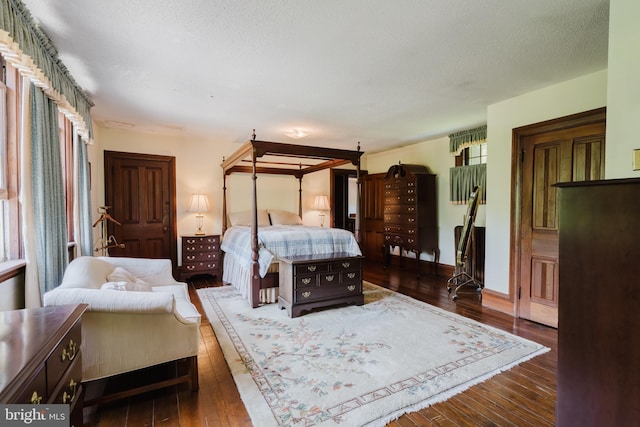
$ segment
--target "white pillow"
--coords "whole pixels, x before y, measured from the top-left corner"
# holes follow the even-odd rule
[[[251,226],[252,215],[252,211],[243,211],[229,214],[229,219],[232,226]],[[269,219],[269,215],[267,210],[258,210],[257,212],[258,226],[267,226],[271,225]]]
[[[138,278],[131,273],[125,269],[121,267],[116,267],[107,277],[108,282],[123,282],[136,283],[145,285],[146,282]]]
[[[141,283],[122,281],[111,281],[103,284],[101,288],[103,290],[129,291],[134,291],[151,292],[152,290],[151,286],[145,283]]]
[[[271,209],[269,213],[271,220],[271,225],[302,225],[302,221],[300,217],[296,214],[288,211]]]

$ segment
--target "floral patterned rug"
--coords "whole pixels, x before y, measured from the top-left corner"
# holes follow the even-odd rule
[[[198,289],[198,293],[207,316],[215,332],[246,408],[255,426],[382,426],[403,414],[446,399],[500,372],[549,350],[543,346],[405,296],[365,282],[365,305],[340,307],[314,312],[292,319],[274,303],[254,309],[230,286]]]

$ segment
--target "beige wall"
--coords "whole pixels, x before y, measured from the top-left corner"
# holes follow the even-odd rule
[[[640,31],[637,20],[640,16],[640,2],[636,0],[610,0],[610,21],[608,61],[607,124],[607,143],[605,165],[605,174],[607,179],[635,177],[640,177],[640,171],[632,171],[632,153],[634,149],[640,149],[640,141],[637,136],[640,119],[640,85],[638,81],[640,74]]]

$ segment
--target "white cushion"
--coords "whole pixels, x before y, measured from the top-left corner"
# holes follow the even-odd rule
[[[152,292],[152,287],[145,283],[132,282],[122,281],[110,281],[103,284],[101,288],[103,290],[127,291],[148,292]]]
[[[232,226],[251,226],[252,216],[252,211],[243,211],[229,214],[229,219]],[[267,210],[258,210],[257,212],[258,226],[268,226],[272,224],[270,224],[269,215]]]
[[[87,256],[83,256],[75,259],[67,266],[60,287],[65,288],[85,288],[100,289],[105,282],[108,275],[112,273],[114,269],[113,265],[98,258]]]
[[[300,217],[296,214],[288,211],[271,209],[269,213],[272,225],[302,225],[302,221]]]

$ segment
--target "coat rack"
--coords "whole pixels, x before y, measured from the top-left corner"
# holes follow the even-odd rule
[[[112,217],[107,211],[111,207],[107,206],[100,206],[97,210],[100,215],[99,219],[93,224],[94,229],[99,223],[101,227],[101,236],[96,243],[95,251],[100,253],[101,256],[109,256],[108,249],[113,248],[125,248],[125,243],[118,243],[114,235],[108,236],[108,229],[106,225],[106,221],[111,221],[117,225],[121,225],[121,223]]]

